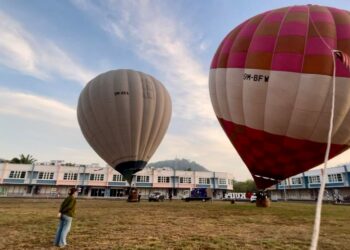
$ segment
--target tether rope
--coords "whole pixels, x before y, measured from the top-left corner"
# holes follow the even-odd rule
[[[333,68],[332,91],[332,101],[330,121],[328,133],[327,146],[325,154],[324,166],[321,171],[322,177],[320,189],[318,195],[314,223],[312,239],[311,243],[310,250],[317,250],[320,228],[321,218],[322,204],[325,187],[326,178],[327,174],[327,166],[329,158],[331,143],[333,128],[334,117],[335,97],[335,93],[336,71],[336,53],[342,52],[332,49],[326,42],[320,34],[310,15],[310,20],[316,32],[326,47],[330,50],[332,54],[333,64]]]
[[[321,186],[318,194],[316,210],[315,217],[313,232],[311,246],[310,245],[310,250],[316,250],[317,248],[319,236],[321,219],[322,204],[324,191],[325,189],[327,164],[328,163],[330,150],[332,133],[333,129],[334,114],[335,98],[335,92],[336,70],[336,63],[335,59],[336,59],[335,53],[337,53],[333,50],[332,49],[333,65],[333,70],[332,93],[332,103],[330,121],[329,129],[328,134],[327,146],[325,155],[324,166],[322,170],[321,169],[322,177]]]

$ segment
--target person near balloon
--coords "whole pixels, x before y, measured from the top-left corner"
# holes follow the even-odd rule
[[[169,191],[169,196],[168,194],[169,197],[169,201],[172,201],[172,191]]]
[[[61,247],[65,247],[67,245],[67,241],[66,239],[68,234],[70,230],[72,221],[75,214],[77,189],[72,187],[69,191],[68,196],[61,204],[59,212],[57,216],[59,217],[59,223],[56,234],[55,240],[54,242],[55,246]]]

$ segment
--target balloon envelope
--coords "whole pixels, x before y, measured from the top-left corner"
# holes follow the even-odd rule
[[[332,49],[338,49],[350,55],[350,16],[348,11],[314,5],[294,6],[268,11],[245,21],[229,33],[218,48],[211,64],[209,84],[211,101],[217,117],[226,134],[251,172],[258,188],[266,188],[279,181],[317,166],[324,161],[331,108],[331,91],[333,75]],[[334,126],[330,158],[349,148],[350,140],[350,73],[338,59],[336,65],[336,95]]]
[[[120,69],[111,71],[101,74],[89,82],[82,91],[79,98],[77,111],[78,121],[82,132],[88,142],[98,155],[103,159],[111,166],[123,175],[130,183],[132,179],[132,175],[143,168],[156,150],[166,132],[171,116],[171,99],[165,87],[157,80],[151,76],[137,71]]]

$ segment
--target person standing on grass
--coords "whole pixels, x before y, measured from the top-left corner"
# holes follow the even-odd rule
[[[57,230],[54,245],[60,247],[65,247],[67,244],[66,239],[71,227],[72,220],[75,214],[76,201],[76,197],[77,189],[75,188],[71,188],[69,192],[69,196],[62,202],[59,212],[57,216],[59,217],[59,224]]]

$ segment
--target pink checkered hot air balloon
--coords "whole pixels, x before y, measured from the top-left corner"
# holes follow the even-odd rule
[[[249,169],[258,187],[264,189],[279,181],[317,166],[324,161],[331,109],[332,80],[336,77],[335,107],[334,124],[331,142],[330,159],[349,148],[350,142],[350,74],[348,68],[348,54],[350,54],[350,12],[341,9],[312,5],[280,8],[260,14],[242,23],[227,35],[218,48],[211,64],[209,85],[212,104],[217,117],[226,134]],[[335,66],[333,62],[333,50],[337,50]]]

